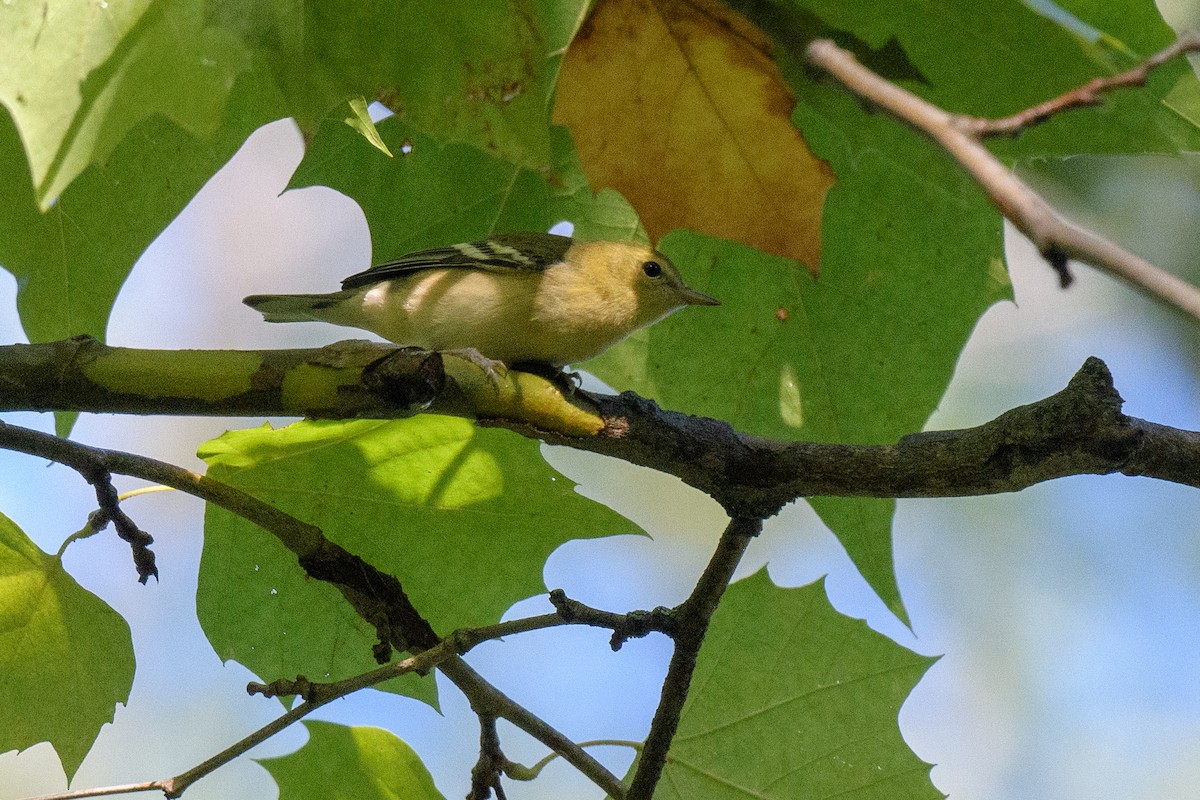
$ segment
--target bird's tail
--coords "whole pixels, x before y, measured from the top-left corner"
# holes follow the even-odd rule
[[[247,305],[263,314],[266,322],[329,321],[331,316],[335,316],[337,307],[353,293],[350,290],[326,294],[253,295],[244,298],[243,302]]]

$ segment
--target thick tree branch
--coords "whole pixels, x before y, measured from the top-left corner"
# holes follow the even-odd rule
[[[1065,266],[1069,259],[1079,260],[1121,278],[1136,287],[1200,321],[1200,289],[1159,268],[1109,240],[1066,219],[1003,164],[981,142],[985,135],[1001,133],[1011,134],[1068,108],[1099,101],[1099,92],[1140,82],[1151,68],[1184,51],[1200,47],[1200,41],[1189,40],[1172,46],[1138,69],[1114,78],[1100,79],[1059,98],[1003,120],[980,120],[951,113],[884,79],[857,61],[852,54],[827,39],[812,42],[807,49],[808,60],[832,74],[848,89],[914,127],[938,143],[972,175],[1004,215],[1033,242],[1059,274],[1064,286],[1071,280]]]
[[[1036,483],[1068,475],[1120,473],[1200,486],[1200,434],[1125,416],[1106,365],[1090,358],[1062,392],[971,429],[912,434],[889,446],[775,441],[740,433],[725,422],[667,411],[632,393],[610,396],[577,391],[567,397],[548,380],[514,371],[503,378],[510,388],[497,391],[474,365],[447,358],[446,393],[421,402],[424,410],[469,417],[551,443],[601,453],[674,475],[718,500],[732,516],[768,517],[796,498],[813,496],[934,497],[979,495],[1016,491]],[[0,347],[0,411],[50,409],[129,413],[178,413],[186,391],[178,387],[170,397],[131,394],[136,384],[159,385],[180,372],[165,352],[104,348],[120,364],[141,366],[130,374],[111,365],[104,380],[127,387],[116,405],[73,361],[53,366],[36,358],[64,351],[55,345]],[[274,405],[266,399],[287,393],[355,397],[349,416],[393,417],[415,412],[411,407],[389,405],[387,397],[409,397],[438,378],[422,374],[405,378],[394,374],[385,393],[376,395],[368,369],[325,375],[321,365],[331,347],[316,351],[279,351],[278,356],[238,351],[197,351],[186,355],[189,362],[225,360],[303,362],[304,375],[329,389],[305,393],[283,385],[300,377],[268,369],[255,376],[259,394],[252,410],[230,402],[205,413],[264,415],[294,415],[298,408],[280,398]],[[16,352],[56,404],[31,402],[32,392],[5,364]],[[138,462],[156,483],[196,486],[201,476],[164,474],[161,467]],[[371,347],[372,363],[419,355],[408,349]],[[335,416],[346,408],[333,401],[322,405],[323,416]],[[487,395],[475,409],[459,382],[476,395]],[[332,350],[354,350],[355,345],[337,345]],[[178,383],[185,388],[196,383],[191,377]],[[23,448],[0,440],[0,447]],[[312,535],[295,529],[293,536]],[[111,459],[137,459],[113,454]]]
[[[550,442],[598,452],[675,475],[719,501],[732,516],[769,517],[794,499],[810,496],[932,497],[970,496],[1017,491],[1039,482],[1070,475],[1118,473],[1157,478],[1200,488],[1200,433],[1151,423],[1121,414],[1122,401],[1103,362],[1090,357],[1064,390],[1040,401],[1008,411],[992,421],[971,429],[912,434],[893,445],[863,445],[773,441],[738,433],[725,422],[666,411],[630,392],[617,397],[592,396],[607,424],[602,436],[576,439],[546,432],[530,433]]]
[[[460,416],[496,416],[583,436],[597,433],[603,423],[585,403],[565,402],[560,386],[527,372],[507,371],[494,383],[478,366],[461,357],[359,340],[340,342],[316,349],[235,351],[168,351],[110,347],[91,337],[83,336],[51,343],[0,346],[0,410],[71,411],[134,414],[245,416],[294,416],[343,419],[404,417],[425,411]]]

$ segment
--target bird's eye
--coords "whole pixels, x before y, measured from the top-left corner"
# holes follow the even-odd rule
[[[657,261],[647,261],[642,266],[644,273],[651,278],[658,278],[662,273],[662,267]]]

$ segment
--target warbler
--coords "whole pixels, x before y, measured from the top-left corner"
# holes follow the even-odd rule
[[[253,295],[243,301],[263,314],[267,322],[319,321],[369,330],[395,343],[466,355],[493,376],[494,361],[509,365],[546,365],[555,369],[594,357],[632,333],[687,305],[720,305],[716,299],[686,286],[676,267],[665,256],[644,244],[614,241],[579,241],[569,237],[539,233],[508,233],[482,241],[419,251],[345,278],[341,291],[328,294]]]

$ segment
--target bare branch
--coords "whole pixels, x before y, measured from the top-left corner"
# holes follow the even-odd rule
[[[982,134],[1014,131],[1012,118],[991,123],[953,114],[892,83],[860,64],[851,53],[828,40],[812,41],[807,50],[808,60],[829,72],[853,92],[909,124],[938,143],[972,175],[1008,220],[1030,239],[1063,279],[1067,259],[1082,261],[1122,279],[1137,288],[1200,321],[1200,289],[1167,272],[1105,238],[1066,219],[1000,161],[981,143]],[[1085,86],[1051,110],[1040,106],[1027,111],[1027,123],[1045,118],[1045,114],[1082,104],[1089,94]],[[1173,48],[1163,53],[1172,55],[1198,46],[1190,41],[1185,48]],[[1102,81],[1091,93],[1111,87]],[[1153,59],[1145,65],[1146,72],[1158,63]],[[993,131],[987,127],[994,124],[1001,126]]]
[[[398,662],[336,682],[316,683],[299,676],[294,681],[277,681],[267,685],[250,682],[247,692],[267,697],[300,694],[304,702],[215,755],[174,777],[133,784],[77,790],[34,798],[29,800],[63,800],[147,791],[162,791],[167,798],[179,797],[193,784],[329,702],[409,673],[423,674],[485,641],[516,633],[568,624],[555,613],[472,629],[461,629],[427,650]],[[502,758],[497,738],[494,751],[501,757],[495,764],[497,781],[499,772],[522,772],[522,768]],[[495,734],[495,717],[481,717],[481,726],[490,718],[491,731]],[[555,751],[556,757],[566,757],[562,751]]]
[[[165,791],[164,781],[148,781],[139,783],[91,788],[26,798],[24,800],[76,800],[83,798],[96,797],[154,791]]]
[[[1025,129],[1043,122],[1057,114],[1070,109],[1098,105],[1104,102],[1103,95],[1117,89],[1143,86],[1152,70],[1185,53],[1200,51],[1200,34],[1191,34],[1183,37],[1131,70],[1109,77],[1098,77],[1083,85],[1045,102],[1004,118],[990,119],[963,117],[959,118],[959,124],[974,135],[981,137],[1001,135],[1006,136],[1017,136]]]
[[[697,661],[698,654],[713,614],[751,540],[762,531],[762,519],[733,518],[723,533],[713,556],[691,594],[675,611],[678,625],[674,637],[675,647],[663,685],[659,703],[627,796],[628,800],[650,800],[661,777],[671,743],[675,735]]]
[[[601,453],[674,475],[717,500],[733,516],[768,517],[796,498],[814,496],[925,497],[971,496],[1018,491],[1039,482],[1070,475],[1115,473],[1156,478],[1200,488],[1200,433],[1155,424],[1121,414],[1122,400],[1112,384],[1111,374],[1100,359],[1089,358],[1063,391],[1037,402],[1013,409],[988,423],[969,429],[911,434],[893,445],[863,445],[776,441],[740,434],[725,422],[662,410],[652,402],[629,393],[616,397],[591,396],[606,420],[606,436],[578,439],[516,429],[549,442]]]
[[[580,624],[611,629],[613,633],[609,645],[616,652],[631,638],[641,638],[652,632],[659,632],[674,637],[678,627],[675,610],[659,607],[649,611],[633,611],[623,614],[599,610],[567,597],[563,590],[555,589],[550,592],[550,599],[557,611],[557,616],[567,623]]]
[[[478,760],[472,771],[471,789],[468,795],[468,800],[487,800],[494,790],[498,800],[503,800],[504,794],[500,778],[504,771],[507,760],[504,756],[500,746],[499,736],[496,727],[496,718],[488,715],[479,715],[480,733],[480,751]]]
[[[87,411],[106,413],[239,416],[292,416],[318,419],[397,418],[427,412],[470,417],[499,417],[583,436],[595,434],[602,425],[594,410],[545,377],[510,369],[493,382],[478,365],[457,356],[364,341],[345,341],[314,349],[231,351],[169,351],[112,347],[86,336],[49,343],[0,346],[0,373],[3,377],[0,410]]]
[[[0,422],[0,447],[46,458],[71,466],[100,467],[112,473],[133,475],[192,494],[236,513],[272,534],[297,557],[300,564],[311,577],[333,584],[361,617],[377,628],[382,643],[395,650],[425,651],[440,644],[440,638],[414,608],[397,579],[378,570],[324,537],[322,531],[230,486],[170,464],[134,454],[91,447],[39,432]],[[624,797],[624,786],[610,771],[557,730],[499,691],[454,654],[439,663],[439,668],[469,699],[473,708],[508,720],[559,754],[615,798]]]
[[[1123,473],[1200,486],[1193,464],[1200,462],[1200,434],[1148,422],[1121,414],[1122,401],[1103,362],[1090,358],[1065,390],[1047,399],[1009,411],[991,422],[972,429],[913,434],[890,446],[775,441],[739,433],[726,422],[667,411],[631,392],[614,397],[576,391],[570,399],[541,397],[542,423],[534,426],[523,412],[511,417],[489,412],[475,417],[483,424],[504,427],[531,438],[608,455],[675,476],[715,498],[733,516],[768,517],[796,498],[813,496],[932,497],[967,496],[1017,491],[1039,482],[1070,475]],[[294,552],[316,554],[323,548],[321,532],[247,496],[188,471],[129,454],[105,450],[104,463],[111,472],[136,475],[213,500],[272,531]],[[56,458],[53,453],[73,447],[51,436],[0,427],[0,447]],[[569,414],[584,408],[600,427],[597,434],[581,434]],[[41,438],[36,446],[18,441],[30,435]],[[6,403],[0,410],[26,410]],[[287,413],[277,409],[258,409],[269,414]],[[554,403],[573,409],[560,414]]]

